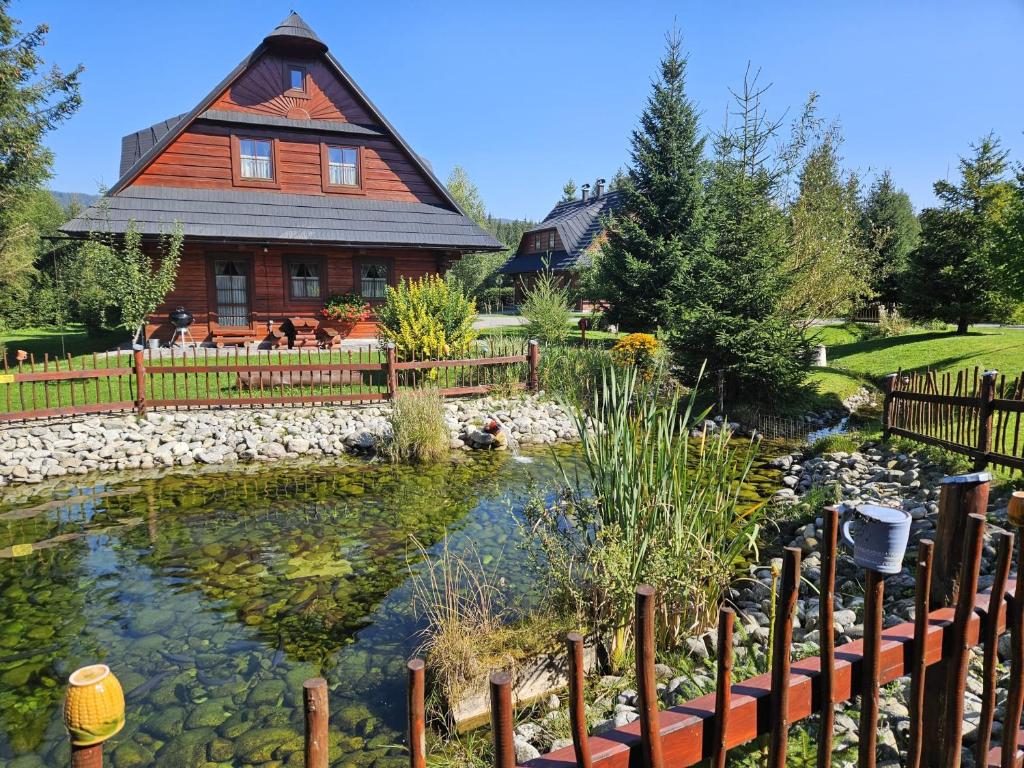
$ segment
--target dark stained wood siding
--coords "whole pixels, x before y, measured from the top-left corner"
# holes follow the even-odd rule
[[[531,233],[525,234],[521,240],[517,253],[523,254],[540,253],[563,249],[563,245],[556,229],[552,228],[541,231],[537,233]],[[555,233],[555,244],[553,248],[548,246],[549,233]],[[534,247],[534,238],[540,236],[540,245],[539,249]]]
[[[285,57],[271,53],[260,58],[221,95],[213,105],[212,109],[228,109],[284,117],[295,109],[305,110],[310,119],[323,119],[365,124],[374,122],[355,97],[320,60],[304,60]],[[286,64],[293,62],[305,66],[307,73],[307,96],[286,94],[284,75]]]
[[[265,254],[262,247],[187,243],[184,248],[175,287],[152,317],[146,335],[168,341],[174,331],[168,320],[168,313],[180,305],[191,311],[195,318],[191,331],[197,341],[208,341],[219,331],[210,283],[211,262],[218,257],[237,258],[250,263],[250,326],[246,329],[231,328],[249,332],[253,338],[262,339],[268,335],[267,322],[273,322],[275,328],[290,317],[316,317],[323,302],[291,300],[285,280],[285,260],[289,257],[322,257],[325,270],[325,296],[354,291],[356,277],[353,265],[359,260],[379,258],[393,264],[392,283],[403,277],[414,279],[438,272],[444,256],[436,251],[340,249],[304,247],[268,247]],[[362,323],[355,329],[351,338],[372,338],[375,334],[373,323]]]
[[[368,198],[444,205],[439,195],[394,143],[387,139],[355,139],[326,134],[307,134],[281,129],[265,130],[196,125],[174,140],[169,147],[143,171],[133,184],[214,189],[233,189],[232,164],[231,133],[277,139],[279,166],[275,171],[279,186],[276,191],[293,194],[328,195],[337,193],[322,190],[321,143],[362,147],[362,191]]]

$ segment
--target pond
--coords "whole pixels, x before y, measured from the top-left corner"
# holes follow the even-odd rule
[[[106,662],[120,678],[128,699],[126,728],[107,745],[108,762],[116,768],[197,766],[302,765],[302,682],[323,675],[330,685],[332,766],[404,766],[405,663],[419,644],[408,569],[420,557],[416,541],[434,555],[447,535],[454,551],[473,545],[485,564],[501,569],[512,590],[525,595],[530,588],[515,521],[533,485],[550,486],[558,478],[557,462],[548,451],[533,453],[534,463],[517,463],[504,454],[466,454],[428,469],[373,463],[266,466],[148,478],[126,475],[113,482],[67,487],[15,503],[0,501],[0,564],[0,764],[20,768],[68,764],[66,736],[60,715],[68,673],[87,663]],[[762,491],[774,491],[774,476],[761,468],[755,477]],[[32,554],[10,558],[12,544],[38,543]],[[559,448],[563,461],[574,462],[572,449]]]

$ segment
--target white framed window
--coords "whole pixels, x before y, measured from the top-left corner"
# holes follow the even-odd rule
[[[554,250],[555,246],[555,234],[553,231],[548,233],[548,250]]]
[[[328,168],[328,183],[333,186],[348,186],[355,187],[359,186],[359,153],[356,148],[333,146],[328,146],[327,150]]]
[[[240,175],[244,179],[274,180],[272,141],[268,139],[262,139],[240,138],[239,143]]]

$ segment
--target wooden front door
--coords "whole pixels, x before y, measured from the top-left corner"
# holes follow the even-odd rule
[[[248,261],[239,259],[215,259],[214,266],[217,324],[222,327],[241,327],[246,328],[250,326],[250,282]]]

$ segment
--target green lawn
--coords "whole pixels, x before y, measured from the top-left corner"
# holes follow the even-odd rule
[[[70,354],[75,358],[91,356],[93,352],[104,352],[112,349],[127,340],[127,332],[122,330],[102,331],[92,335],[88,334],[84,326],[73,324],[63,329],[53,328],[28,328],[0,333],[0,352],[5,346],[9,364],[13,362],[16,350],[24,350],[40,361],[47,355],[51,358],[63,358]]]
[[[960,370],[966,368],[996,369],[1014,378],[1024,370],[1024,330],[993,328],[977,329],[962,337],[950,331],[918,330],[893,338],[867,338],[871,327],[849,323],[841,326],[828,326],[817,329],[816,341],[827,346],[829,363],[832,368],[878,381],[887,374],[902,370],[922,370],[929,368],[939,372]]]

